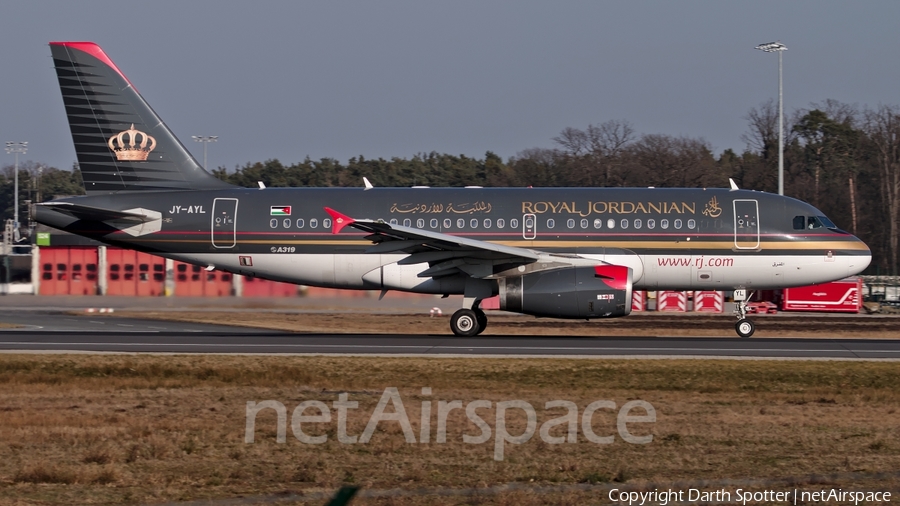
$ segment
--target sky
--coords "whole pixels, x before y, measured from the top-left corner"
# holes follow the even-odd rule
[[[527,148],[554,148],[553,138],[565,127],[583,128],[610,120],[627,120],[639,134],[662,134],[706,139],[717,154],[727,148],[743,151],[748,110],[777,97],[778,56],[753,49],[762,42],[781,41],[789,48],[783,55],[785,113],[830,99],[865,107],[900,103],[900,1],[618,1],[284,1],[228,2],[207,0],[138,2],[1,0],[0,11],[0,141],[29,141],[25,160],[68,169],[76,159],[47,42],[89,40],[100,45],[201,164],[204,148],[190,136],[217,135],[219,142],[208,145],[208,166],[229,168],[275,158],[288,165],[309,158],[407,158],[430,151],[480,158],[489,150],[506,159]],[[1,165],[11,164],[13,156],[4,153]]]

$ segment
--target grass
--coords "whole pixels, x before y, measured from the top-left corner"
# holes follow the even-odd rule
[[[900,396],[900,366],[886,362],[700,361],[426,358],[101,355],[0,355],[0,503],[146,503],[295,492],[310,493],[333,490],[346,483],[377,489],[489,487],[509,483],[531,487],[607,483],[671,483],[679,480],[786,477],[814,474],[892,472],[900,468],[900,430],[896,422]],[[600,445],[587,441],[580,430],[577,444],[548,445],[537,435],[522,445],[506,444],[504,461],[493,460],[494,438],[485,444],[463,444],[462,434],[477,435],[481,430],[458,409],[448,417],[446,444],[435,444],[437,401],[526,400],[536,408],[538,425],[565,413],[561,408],[544,409],[544,402],[557,399],[573,401],[581,410],[595,400],[608,399],[620,406],[632,399],[648,400],[657,410],[657,423],[630,426],[635,434],[655,436],[649,445],[630,445],[617,436],[614,412],[599,410],[592,420],[597,435],[616,435],[614,444]],[[398,387],[415,435],[419,436],[422,400],[432,400],[431,443],[407,444],[398,422],[382,422],[368,444],[339,444],[335,422],[303,425],[308,434],[329,436],[322,445],[302,444],[291,434],[290,414],[302,400],[321,400],[330,406],[343,391],[360,404],[348,417],[347,433],[361,434],[385,387]],[[526,488],[483,497],[441,497],[442,504],[582,504],[597,497],[579,490],[539,495]],[[257,416],[254,444],[244,443],[246,402],[276,399],[288,408],[287,442],[276,443],[276,412],[266,409]],[[432,504],[436,500],[425,496],[354,500],[353,504]],[[509,410],[505,421],[512,435],[524,430],[526,419],[520,410]],[[478,411],[494,428],[494,407]],[[296,504],[321,504],[326,501],[300,498]],[[432,395],[422,396],[421,387],[432,387]],[[876,482],[872,486],[894,486],[895,482]],[[564,436],[564,425],[550,432]]]

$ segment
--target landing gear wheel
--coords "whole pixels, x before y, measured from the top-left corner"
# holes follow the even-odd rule
[[[488,321],[486,314],[482,310],[478,309],[474,309],[475,314],[477,323],[479,327],[477,334],[481,334],[487,327]]]
[[[476,312],[470,309],[463,308],[458,310],[451,316],[450,323],[451,329],[455,335],[463,337],[471,337],[477,335],[481,329]]]
[[[742,338],[748,338],[752,336],[755,330],[755,324],[748,319],[741,319],[736,323],[735,328],[738,335]]]

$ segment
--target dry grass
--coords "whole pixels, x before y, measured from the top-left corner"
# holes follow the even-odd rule
[[[90,355],[1,355],[0,364],[0,503],[91,503],[156,502],[280,493],[286,490],[307,492],[328,491],[348,482],[370,488],[483,487],[512,482],[540,486],[616,481],[631,484],[698,479],[785,477],[816,473],[896,471],[900,466],[900,424],[896,424],[900,402],[900,367],[896,363],[721,361],[648,361],[317,357]],[[631,445],[617,436],[613,445],[596,445],[579,433],[577,444],[549,445],[536,436],[523,445],[507,445],[505,461],[493,461],[493,439],[482,445],[463,444],[462,434],[478,435],[479,429],[458,410],[448,418],[447,444],[434,444],[436,401],[526,400],[537,408],[538,424],[562,414],[562,409],[543,410],[544,402],[556,399],[573,400],[581,409],[594,400],[609,399],[619,406],[632,399],[645,399],[657,409],[657,421],[633,432],[655,436],[649,445]],[[382,423],[369,444],[342,444],[336,441],[336,423],[303,426],[311,435],[328,434],[328,443],[308,446],[293,437],[288,419],[287,443],[276,443],[274,410],[259,413],[254,444],[244,443],[246,401],[279,400],[291,411],[303,400],[333,401],[344,391],[360,405],[349,413],[348,434],[361,434],[384,389],[388,386],[398,387],[415,434],[419,434],[421,401],[432,400],[432,443],[407,444],[398,423]],[[548,495],[519,490],[488,497],[396,498],[357,500],[353,504],[583,504],[597,496],[575,491]],[[592,422],[598,435],[616,435],[614,414],[599,411]],[[524,429],[525,418],[515,409],[506,416],[510,434]],[[493,426],[493,409],[478,411]],[[897,483],[882,481],[871,487],[896,487]],[[420,394],[425,386],[433,388],[431,397]],[[297,504],[323,504],[318,498]]]

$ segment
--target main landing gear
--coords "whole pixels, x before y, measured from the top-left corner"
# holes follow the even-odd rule
[[[451,316],[450,323],[451,329],[455,335],[463,337],[470,337],[475,336],[484,331],[488,323],[485,313],[479,307],[476,301],[472,309],[464,308],[458,310]]]
[[[747,295],[747,291],[743,289],[734,290],[734,299],[736,304],[735,313],[738,318],[738,321],[735,325],[735,329],[738,335],[742,338],[748,338],[752,336],[755,331],[755,324],[750,320],[746,318],[747,310],[747,301],[749,298]]]

